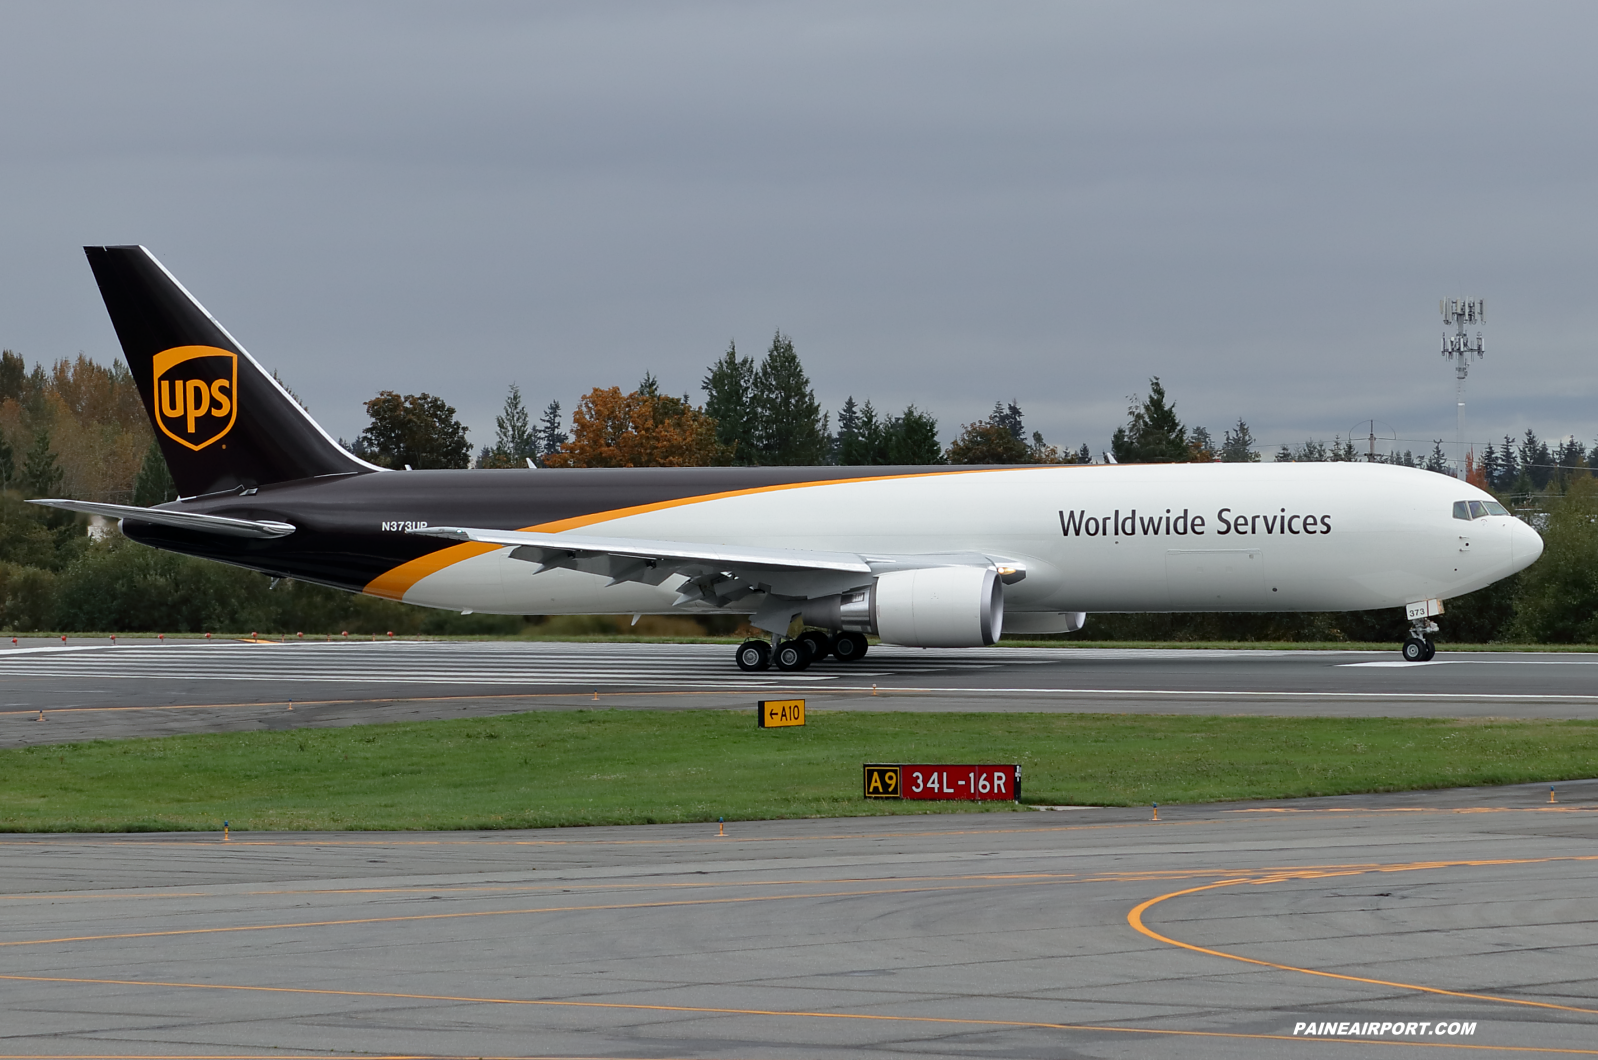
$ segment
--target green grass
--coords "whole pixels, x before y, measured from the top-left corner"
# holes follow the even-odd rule
[[[1026,802],[1125,805],[1284,797],[1569,779],[1598,775],[1598,722],[1139,716],[963,713],[938,714],[814,712],[804,729],[758,730],[751,711],[604,711],[534,712],[488,719],[47,745],[0,751],[0,831],[213,830],[229,819],[234,829],[475,829],[965,811],[971,804],[867,802],[859,796],[862,762],[1021,762]]]

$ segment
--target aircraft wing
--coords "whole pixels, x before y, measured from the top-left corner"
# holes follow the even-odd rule
[[[747,547],[700,543],[436,526],[408,530],[420,535],[511,547],[510,557],[535,564],[535,573],[551,569],[571,569],[608,578],[607,586],[631,581],[657,586],[678,575],[676,607],[699,606],[722,608],[757,593],[766,593],[774,609],[779,598],[800,600],[839,593],[869,583],[874,567],[858,554],[796,549]]]
[[[810,550],[697,544],[684,542],[452,527],[431,526],[407,531],[414,534],[514,547],[513,558],[536,562],[546,567],[569,565],[570,561],[602,556],[633,563],[653,564],[655,568],[696,566],[838,572],[870,575],[874,568],[858,554]]]
[[[83,512],[120,520],[126,519],[227,536],[266,539],[283,537],[296,532],[296,527],[289,523],[267,520],[250,520],[160,508],[149,508],[65,499],[32,499],[27,502],[65,510]]]
[[[1025,565],[972,552],[929,555],[883,555],[786,548],[768,548],[687,542],[439,526],[409,529],[409,534],[511,547],[510,557],[535,564],[535,573],[551,569],[569,569],[607,577],[610,585],[632,581],[658,586],[677,575],[675,607],[725,608],[760,593],[751,623],[765,629],[785,629],[791,617],[802,612],[804,602],[861,588],[886,571],[953,566],[995,567],[1004,581],[1013,582],[1025,577]]]

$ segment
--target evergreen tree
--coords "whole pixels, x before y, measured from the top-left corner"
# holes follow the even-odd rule
[[[658,397],[660,393],[658,379],[647,369],[635,393],[647,397]]]
[[[9,399],[23,401],[27,375],[26,362],[22,356],[8,349],[0,352],[0,402]]]
[[[877,417],[874,407],[869,399],[861,406],[856,406],[852,395],[847,399],[839,417],[839,428],[836,447],[836,460],[839,465],[850,466],[869,465],[884,462],[878,458],[878,451],[882,444],[882,426]]]
[[[844,457],[855,452],[857,446],[860,412],[851,394],[846,400],[838,415],[838,431],[830,446],[832,462],[841,466],[851,462]]]
[[[1519,461],[1522,472],[1529,478],[1531,486],[1538,491],[1546,487],[1553,474],[1553,458],[1546,443],[1540,441],[1534,431],[1528,427],[1519,448]]]
[[[1554,463],[1556,464],[1559,487],[1563,491],[1574,476],[1586,470],[1587,465],[1585,447],[1573,435],[1561,441],[1554,455]]]
[[[1446,453],[1442,450],[1442,440],[1435,440],[1433,451],[1424,464],[1424,468],[1439,474],[1451,475],[1452,472],[1448,465]]]
[[[1280,448],[1274,458],[1275,462],[1291,462],[1295,460],[1295,455],[1294,451],[1291,447],[1284,443]]]
[[[1222,462],[1259,462],[1260,454],[1255,450],[1256,442],[1246,422],[1240,417],[1235,427],[1225,431],[1220,456]]]
[[[1187,444],[1187,432],[1176,416],[1174,404],[1167,405],[1165,390],[1157,376],[1150,379],[1150,393],[1140,404],[1134,396],[1128,410],[1129,420],[1127,425],[1117,429],[1112,439],[1112,451],[1118,463],[1150,463],[1185,462],[1191,459]]]
[[[526,467],[528,459],[535,459],[539,452],[537,432],[530,424],[530,418],[517,383],[511,383],[502,414],[496,417],[496,441],[492,447],[484,447],[478,459],[478,467],[500,467],[507,468]]]
[[[26,456],[22,476],[22,482],[25,492],[31,497],[59,497],[65,473],[57,465],[56,457],[51,448],[49,430],[39,430],[35,436],[34,444]]]
[[[1008,431],[1016,441],[1024,443],[1026,439],[1026,433],[1023,421],[1022,411],[1013,400],[1007,404],[996,401],[988,422]]]
[[[537,462],[542,466],[549,455],[561,451],[562,446],[569,440],[569,436],[562,428],[561,403],[557,400],[551,400],[540,419],[537,434],[539,446],[542,456]]]
[[[759,463],[766,465],[813,465],[821,460],[825,446],[821,411],[791,340],[778,331],[766,356],[753,378],[755,456]]]
[[[16,473],[14,449],[7,441],[3,434],[0,434],[0,491],[10,488]]]
[[[888,463],[887,446],[887,424],[878,417],[872,402],[868,399],[858,410],[855,416],[853,430],[846,435],[840,428],[838,447],[838,464],[848,466],[879,465]]]
[[[177,491],[168,466],[157,442],[152,440],[143,460],[134,485],[133,504],[140,507],[149,507],[177,499]]]
[[[1480,463],[1481,470],[1490,490],[1498,490],[1501,472],[1500,463],[1495,445],[1489,443],[1483,452]]]
[[[937,434],[937,424],[934,418],[918,409],[912,404],[906,408],[905,412],[892,420],[887,439],[887,463],[905,465],[941,464],[946,462]]]
[[[1516,454],[1513,440],[1509,435],[1505,435],[1498,457],[1500,466],[1501,480],[1500,488],[1508,490],[1518,480],[1522,472]]]
[[[1079,448],[1076,455],[1077,459],[1076,462],[1082,464],[1088,464],[1092,463],[1092,455],[1089,446],[1084,441]]]
[[[1209,431],[1204,427],[1198,426],[1191,429],[1189,433],[1188,444],[1189,456],[1192,461],[1203,462],[1209,462],[1215,460],[1216,454],[1214,443]]]
[[[757,455],[754,443],[755,426],[754,401],[755,366],[751,358],[738,356],[735,343],[731,341],[725,355],[711,366],[701,385],[706,397],[704,412],[716,421],[717,441],[732,452],[734,463],[742,465],[753,463]],[[840,417],[840,438],[842,430],[842,422]]]

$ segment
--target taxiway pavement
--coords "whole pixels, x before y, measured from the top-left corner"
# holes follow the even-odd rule
[[[729,645],[520,642],[124,642],[23,642],[0,650],[0,747],[103,737],[330,726],[590,707],[641,709],[735,708],[778,695],[805,696],[815,709],[1036,711],[1363,716],[1598,718],[1598,653],[1441,653],[1429,664],[1404,664],[1395,652],[1350,652],[1036,648],[933,650],[876,647],[859,663],[822,662],[801,673],[742,673],[733,666]]]
[[[1177,808],[1160,812],[1118,809],[778,822],[669,826],[491,833],[10,836],[0,839],[0,939],[4,1053],[11,1056],[196,1057],[378,1055],[814,1059],[862,1056],[1184,1058],[1598,1055],[1598,781],[1562,785],[1554,806],[1541,786]]]

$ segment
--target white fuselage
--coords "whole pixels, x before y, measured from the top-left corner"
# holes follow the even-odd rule
[[[582,532],[610,537],[839,551],[867,556],[977,553],[1025,567],[1025,579],[1004,588],[1004,612],[1284,611],[1373,609],[1469,593],[1530,565],[1543,549],[1537,533],[1514,516],[1454,519],[1454,501],[1492,499],[1458,480],[1417,469],[1354,463],[1221,464],[1217,463],[982,469],[769,488],[617,512],[616,517],[585,521]],[[607,586],[604,577],[570,570],[538,570],[502,549],[462,559],[420,579],[403,594],[407,602],[442,608],[520,614],[679,613],[675,578],[657,587],[635,582]],[[757,601],[724,610],[753,611]]]

